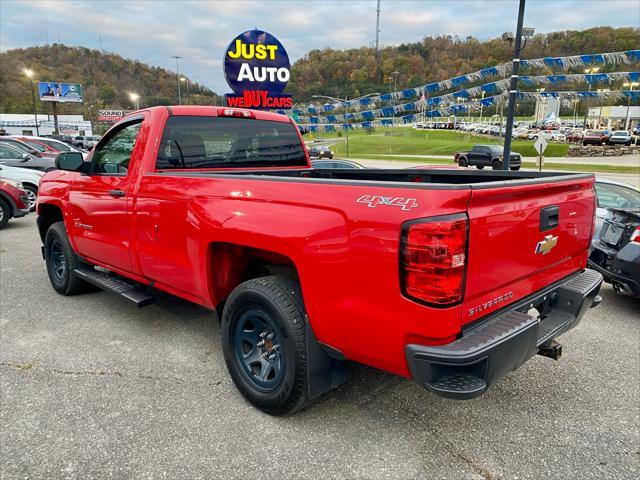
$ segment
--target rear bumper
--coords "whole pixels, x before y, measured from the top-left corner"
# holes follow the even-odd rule
[[[456,399],[472,399],[484,393],[488,387],[511,371],[515,370],[537,353],[549,347],[552,340],[577,325],[587,310],[601,301],[598,294],[603,278],[601,274],[592,270],[585,270],[526,298],[465,330],[461,338],[447,345],[437,346],[407,345],[404,352],[413,378],[417,383],[440,396]],[[541,320],[526,313],[533,305],[543,314]]]
[[[610,248],[598,241],[594,241],[588,262],[588,267],[597,271],[603,275],[605,282],[617,285],[623,293],[631,296],[640,297],[640,244],[630,242],[618,251]]]

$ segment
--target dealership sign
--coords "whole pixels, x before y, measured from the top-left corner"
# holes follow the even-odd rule
[[[290,78],[290,64],[288,56],[283,46],[272,34],[259,30],[250,30],[239,35],[230,43],[225,52],[224,65],[225,77],[234,94],[226,94],[227,106],[263,109],[282,108],[292,108],[292,102],[291,95],[282,94]]]
[[[97,120],[101,122],[116,122],[120,120],[131,112],[128,110],[98,110]]]
[[[52,82],[38,82],[38,90],[40,101],[65,102],[82,103],[82,85],[75,83],[63,83],[50,81]]]

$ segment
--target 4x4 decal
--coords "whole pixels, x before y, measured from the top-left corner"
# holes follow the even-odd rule
[[[403,210],[410,210],[419,206],[418,202],[415,198],[395,197],[390,197],[375,195],[364,195],[357,199],[357,203],[362,203],[367,204],[369,208],[374,208],[379,205],[383,205],[399,207]]]

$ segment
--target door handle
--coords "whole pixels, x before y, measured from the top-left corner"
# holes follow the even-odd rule
[[[125,192],[122,190],[109,190],[108,193],[111,196],[115,198],[123,197],[125,196]]]

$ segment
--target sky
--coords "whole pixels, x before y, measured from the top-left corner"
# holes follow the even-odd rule
[[[285,47],[292,63],[311,50],[329,47],[339,49],[374,45],[376,23],[376,0],[234,0],[0,0],[0,51],[49,43],[60,42],[66,45],[98,48],[146,63],[176,71],[174,55],[182,56],[180,71],[192,79],[220,93],[228,92],[222,69],[223,56],[227,46],[236,35],[256,27],[275,35]],[[444,34],[458,35],[462,38],[471,35],[482,40],[499,36],[505,31],[515,31],[518,0],[381,0],[380,45],[391,45],[418,41],[426,36]],[[528,0],[525,13],[525,26],[531,26],[541,33],[563,30],[579,30],[596,26],[628,27],[640,25],[640,2],[636,0]]]

